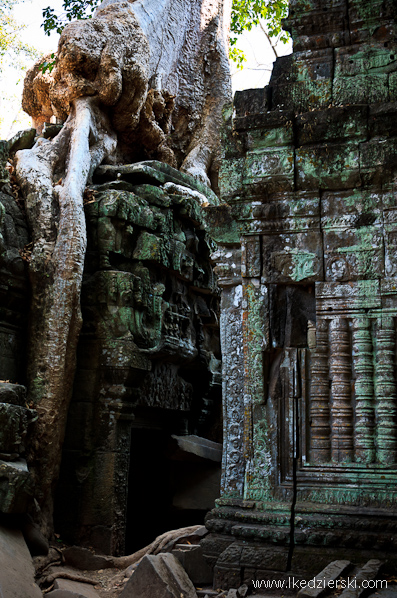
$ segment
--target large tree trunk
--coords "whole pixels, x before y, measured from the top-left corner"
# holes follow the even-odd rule
[[[80,296],[86,245],[86,231],[83,204],[83,194],[89,175],[104,157],[114,152],[117,142],[105,117],[96,105],[96,98],[74,100],[69,117],[60,134],[51,142],[47,142],[17,153],[17,176],[26,200],[26,208],[34,244],[29,266],[32,290],[28,363],[29,398],[35,403],[39,417],[29,456],[36,479],[36,497],[42,509],[44,531],[50,534],[52,522],[52,490],[58,475],[67,415],[72,390],[77,342],[81,326]]]
[[[85,185],[94,168],[117,150],[118,160],[148,157],[164,160],[193,174],[209,184],[219,148],[219,131],[222,107],[230,98],[230,82],[227,53],[227,36],[231,0],[139,0],[131,3],[105,0],[92,20],[75,22],[64,29],[59,45],[57,62],[52,78],[42,74],[37,67],[27,75],[22,107],[39,122],[53,112],[59,118],[68,120],[59,135],[51,142],[42,141],[32,149],[17,153],[17,175],[24,194],[34,245],[30,263],[30,273],[33,292],[29,348],[29,395],[40,415],[31,449],[30,461],[36,477],[36,496],[42,508],[46,531],[50,533],[52,522],[52,490],[58,476],[68,408],[71,396],[77,342],[81,324],[79,303],[86,244],[83,198]]]

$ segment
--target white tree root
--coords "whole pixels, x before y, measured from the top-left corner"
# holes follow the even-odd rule
[[[28,397],[38,411],[39,417],[30,447],[29,462],[35,476],[35,495],[42,509],[42,530],[49,536],[52,530],[52,495],[54,484],[58,477],[68,409],[71,397],[77,343],[81,325],[80,296],[86,247],[86,232],[83,202],[83,193],[89,177],[95,168],[116,149],[116,138],[104,114],[98,109],[95,98],[78,98],[72,104],[72,110],[62,130],[53,141],[37,144],[30,150],[17,152],[17,178],[26,199],[26,209],[34,243],[29,269],[32,288],[32,299],[28,363]]]

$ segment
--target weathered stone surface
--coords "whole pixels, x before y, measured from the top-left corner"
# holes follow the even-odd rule
[[[55,580],[54,585],[54,592],[62,592],[65,598],[69,597],[72,598],[99,598],[99,595],[92,585],[84,583],[74,581],[60,578]],[[58,594],[54,597],[57,598]],[[62,596],[58,597],[62,598]]]
[[[36,133],[35,129],[31,128],[31,129],[20,131],[13,136],[9,141],[8,139],[8,145],[10,154],[14,154],[17,151],[25,149],[30,149],[33,145]]]
[[[113,558],[95,554],[85,547],[73,546],[64,549],[62,553],[65,564],[82,570],[95,570],[113,567]]]
[[[106,554],[123,553],[125,536],[131,553],[164,532],[164,521],[169,521],[169,527],[179,528],[186,524],[175,515],[175,504],[184,505],[181,515],[189,508],[202,509],[211,508],[219,494],[219,466],[211,462],[206,475],[200,463],[190,465],[170,456],[174,435],[184,439],[204,437],[209,440],[198,441],[219,457],[221,368],[218,329],[219,293],[210,256],[216,246],[206,232],[202,206],[212,202],[211,193],[191,177],[163,164],[152,161],[120,167],[103,166],[94,174],[93,201],[86,204],[88,247],[82,295],[83,327],[80,339],[74,395],[70,408],[56,512],[57,528],[70,542],[80,542]],[[136,494],[134,471],[141,467],[143,477],[147,467],[160,469],[149,485],[146,481],[142,492]],[[151,505],[157,496],[156,477],[160,486],[168,485],[173,488],[164,501],[164,513],[156,507],[158,515],[154,518]],[[151,459],[145,466],[132,463],[141,451]],[[186,492],[189,482],[194,481],[197,491]],[[189,452],[190,459],[201,459]],[[132,527],[126,531],[126,520]],[[153,523],[145,526],[146,518]]]
[[[236,588],[238,580],[255,579],[289,569],[308,576],[337,558],[359,563],[383,554],[388,541],[391,563],[397,560],[396,528],[397,480],[396,372],[397,288],[395,180],[396,174],[396,76],[395,7],[393,2],[292,0],[286,25],[294,35],[294,54],[276,59],[268,89],[262,94],[247,91],[236,98],[236,116],[230,109],[225,116],[224,163],[221,167],[221,198],[227,206],[216,208],[223,219],[212,216],[206,220],[219,244],[214,257],[222,291],[221,328],[224,370],[223,392],[225,411],[222,497],[206,520],[210,534],[203,542],[204,553],[213,567],[218,587]],[[223,230],[237,230],[231,240]],[[288,520],[295,499],[294,518]],[[267,97],[267,107],[257,97]]]
[[[177,544],[172,553],[179,561],[193,583],[196,586],[208,584],[212,584],[213,576],[212,568],[208,565],[203,556],[203,551],[201,546],[187,545],[183,545]]]
[[[330,582],[334,582],[338,577],[342,576],[351,565],[350,561],[339,560],[341,561],[333,561],[314,578],[311,584],[311,587],[307,586],[298,591],[298,597],[307,598],[316,598],[328,592],[329,590]]]
[[[220,462],[222,457],[222,445],[194,435],[184,436],[178,436],[174,435],[171,437],[176,440],[181,451],[195,455],[202,458],[217,462]]]
[[[42,593],[34,581],[34,570],[31,557],[20,530],[6,527],[2,525],[0,527],[0,589],[1,595],[5,598],[42,598]]]
[[[135,572],[126,584],[124,589],[120,595],[121,598],[196,598],[197,595],[194,587],[179,561],[170,553],[153,556],[145,556],[140,563]]]
[[[27,432],[28,423],[34,418],[35,412],[22,407],[5,403],[0,403],[0,454],[23,454],[25,450],[25,439]]]
[[[27,507],[28,502],[33,493],[31,475],[27,467],[26,460],[19,459],[11,462],[0,460],[0,511],[4,513],[24,513]]]
[[[0,403],[5,403],[22,407],[26,405],[26,387],[21,385],[2,382],[0,384]]]
[[[341,596],[344,598],[358,598],[363,595],[368,591],[368,587],[370,587],[370,583],[378,577],[380,570],[383,564],[379,559],[371,559],[362,567],[360,569],[353,579],[352,587],[347,587],[342,591]]]

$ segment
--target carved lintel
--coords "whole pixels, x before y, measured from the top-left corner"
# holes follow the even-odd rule
[[[351,401],[351,349],[349,325],[347,320],[341,317],[337,317],[331,321],[329,329],[330,353],[331,404],[331,457],[334,462],[351,462],[353,458],[353,411]]]

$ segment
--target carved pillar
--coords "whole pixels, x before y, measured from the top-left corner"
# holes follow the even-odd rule
[[[318,320],[316,330],[316,347],[312,355],[311,370],[310,413],[311,434],[310,441],[310,461],[314,463],[322,463],[329,462],[331,458],[330,419],[330,408],[329,401],[330,397],[329,382],[329,373],[328,320]]]
[[[377,459],[380,463],[387,464],[393,464],[397,462],[397,436],[396,417],[397,413],[396,404],[397,392],[396,394],[395,367],[395,334],[394,319],[391,317],[382,317],[377,320],[376,343],[375,376],[375,383],[377,434],[376,445]]]
[[[374,426],[374,396],[372,342],[371,325],[370,319],[366,317],[353,319],[353,360],[355,375],[355,397],[356,401],[355,410],[356,421],[355,426],[355,461],[361,463],[373,463],[375,459]]]
[[[353,459],[353,412],[351,402],[351,361],[350,338],[349,328],[347,320],[341,317],[336,317],[330,324],[329,330],[330,352],[331,403],[331,456],[333,461],[338,462],[351,462]]]

